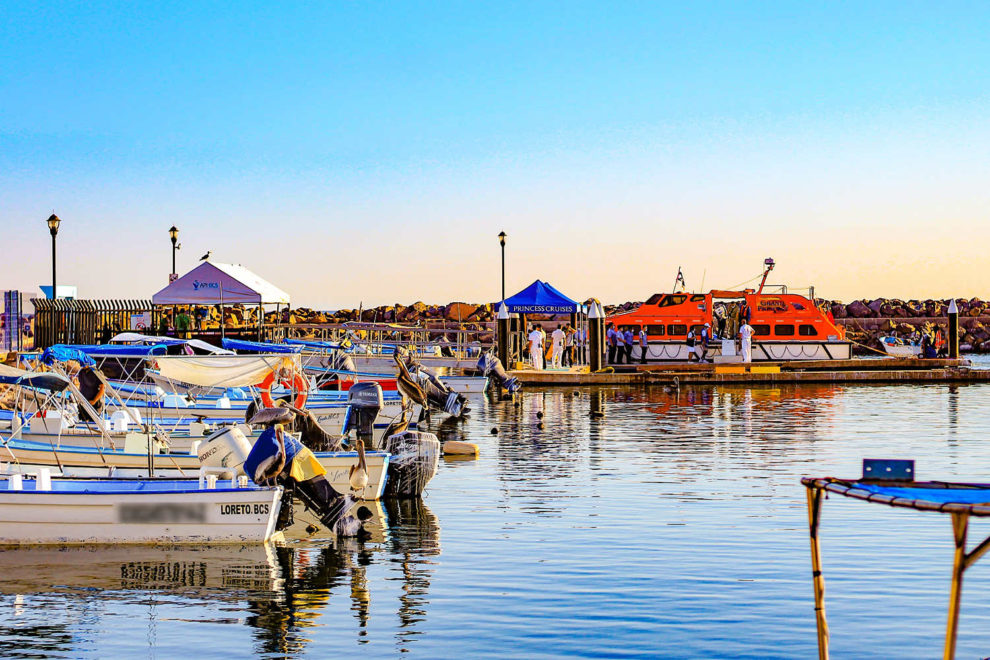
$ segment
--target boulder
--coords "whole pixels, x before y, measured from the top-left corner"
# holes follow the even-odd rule
[[[475,313],[477,306],[461,302],[452,302],[445,306],[443,313],[443,318],[449,321],[465,321]]]
[[[867,303],[867,307],[872,311],[874,316],[881,316],[881,310],[886,302],[882,299],[876,299]]]
[[[863,301],[857,300],[849,304],[846,308],[847,316],[855,318],[866,318],[872,316],[872,311]]]
[[[832,314],[835,319],[841,319],[847,317],[846,306],[841,303],[832,303],[830,308]]]

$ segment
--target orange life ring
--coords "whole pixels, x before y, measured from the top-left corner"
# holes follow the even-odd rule
[[[290,390],[295,390],[298,392],[293,403],[294,407],[301,409],[304,407],[308,397],[308,382],[300,373],[295,373],[291,379],[281,379],[280,381],[283,386]],[[276,407],[273,399],[271,395],[271,388],[276,379],[276,371],[272,371],[259,386],[261,400],[265,407],[270,408]]]

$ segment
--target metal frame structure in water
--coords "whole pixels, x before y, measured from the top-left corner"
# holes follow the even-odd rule
[[[951,514],[955,548],[943,659],[952,660],[955,655],[964,573],[990,549],[990,537],[986,538],[970,551],[966,550],[969,520],[971,516],[990,517],[990,484],[973,484],[938,482],[914,482],[909,478],[897,481],[884,479],[841,480],[832,478],[806,478],[801,479],[807,490],[810,538],[819,659],[829,659],[829,632],[825,609],[825,584],[822,568],[819,529],[823,496],[827,493],[833,493],[861,500],[920,511],[931,511]],[[881,493],[863,486],[880,486],[894,488],[929,489],[957,489],[961,492],[980,490],[986,493],[986,503],[958,502],[917,499]],[[913,462],[896,461],[892,463],[912,463],[913,474]],[[864,461],[865,468],[872,461]]]

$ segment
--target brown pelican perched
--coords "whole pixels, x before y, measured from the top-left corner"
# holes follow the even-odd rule
[[[366,461],[364,439],[358,438],[355,443],[357,447],[358,456],[358,460],[357,464],[351,466],[349,473],[349,482],[353,491],[360,492],[368,485],[369,478]]]
[[[286,466],[286,456],[283,425],[292,421],[295,414],[290,410],[285,408],[265,408],[255,413],[247,423],[252,424],[263,424],[269,427],[274,426],[276,440],[279,448],[276,454],[270,459],[261,463],[258,468],[256,474],[252,475],[253,480],[260,485],[267,485],[272,486],[276,485],[276,479]]]
[[[396,349],[393,357],[398,369],[397,378],[397,384],[399,391],[413,402],[419,404],[422,408],[428,422],[429,420],[429,402],[425,392],[416,380],[411,376],[404,360],[405,352],[400,349]]]

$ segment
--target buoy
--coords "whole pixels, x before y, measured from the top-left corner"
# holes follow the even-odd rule
[[[444,454],[461,455],[478,455],[479,451],[479,446],[476,444],[467,442],[450,440],[444,443],[442,448]]]
[[[544,415],[542,411],[537,411],[536,415],[538,419],[542,419]]]
[[[537,428],[541,430],[544,429],[544,424],[543,422],[539,422],[537,425]]]
[[[577,397],[580,396],[580,392],[576,390],[574,391],[573,392],[573,396]]]
[[[492,427],[491,432],[490,430],[491,435],[497,435],[498,433],[498,428],[496,427]]]

